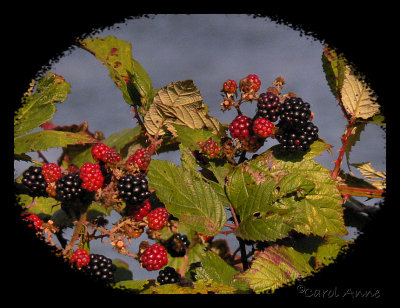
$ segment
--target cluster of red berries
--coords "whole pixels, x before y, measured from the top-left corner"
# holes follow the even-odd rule
[[[121,158],[121,156],[112,149],[103,143],[97,143],[92,147],[91,152],[93,158],[96,162],[111,163],[119,162]]]
[[[127,159],[126,163],[132,165],[136,165],[138,166],[140,170],[146,170],[151,160],[151,156],[149,152],[146,148],[141,148],[139,149]]]

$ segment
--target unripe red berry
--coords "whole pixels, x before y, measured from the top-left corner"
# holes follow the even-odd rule
[[[228,79],[223,85],[223,89],[221,89],[225,92],[230,93],[234,93],[236,91],[237,87],[236,81],[232,80],[230,80]]]
[[[166,208],[160,207],[152,211],[147,215],[149,228],[156,230],[159,230],[163,228],[168,223],[168,219],[170,215]]]
[[[103,186],[104,178],[100,168],[99,164],[96,164],[88,162],[83,165],[80,169],[79,176],[82,180],[82,188],[86,189],[88,191],[95,191],[99,189]]]
[[[251,81],[252,85],[249,87],[255,91],[259,91],[260,90],[261,82],[258,76],[258,75],[253,74],[250,74],[246,77]]]
[[[210,137],[201,148],[203,153],[209,157],[209,158],[213,158],[217,156],[219,154],[220,150],[219,146],[217,142],[214,142]]]
[[[144,251],[141,257],[141,265],[149,271],[158,270],[164,266],[168,264],[168,260],[167,253],[166,249],[161,245],[159,244],[153,244]]]
[[[80,268],[87,265],[90,261],[90,257],[86,250],[81,249],[77,249],[72,255],[70,259],[71,264],[72,263],[75,263],[76,267]]]
[[[60,167],[57,164],[53,163],[47,163],[49,164],[44,164],[42,167],[42,173],[47,183],[55,182],[60,179],[62,175],[62,171]]]
[[[250,131],[252,123],[251,119],[244,115],[238,115],[229,126],[230,133],[232,137],[233,138],[237,138],[241,140],[248,138]]]
[[[264,118],[259,118],[255,120],[253,124],[253,130],[256,135],[262,138],[266,138],[270,136],[272,133],[274,126],[270,121]]]
[[[109,162],[111,163],[120,161],[120,155],[116,153],[116,152],[109,147],[103,143],[97,143],[92,147],[91,152],[93,158],[96,162],[101,161],[106,163]]]
[[[142,170],[146,170],[151,160],[151,157],[147,149],[145,148],[140,148],[133,154],[128,158],[127,163],[128,164],[135,164]]]

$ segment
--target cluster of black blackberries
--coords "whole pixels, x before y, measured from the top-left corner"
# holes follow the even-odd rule
[[[280,119],[277,125],[278,131],[275,135],[278,142],[282,145],[282,149],[287,152],[307,152],[310,148],[311,144],[318,139],[318,127],[311,122],[312,115],[309,103],[305,102],[299,97],[294,97],[286,98],[281,104],[278,96],[271,92],[260,93],[257,106],[257,116],[265,118],[272,122],[274,122]]]
[[[160,269],[159,274],[157,278],[157,283],[158,281],[161,285],[168,284],[172,284],[177,283],[180,281],[181,277],[179,273],[173,268],[169,266],[168,266],[161,270]]]
[[[27,169],[27,170],[23,172],[23,176],[21,181],[29,190],[29,194],[32,196],[46,196],[47,194],[46,190],[47,184],[44,177],[42,173],[42,167],[32,166]]]
[[[107,283],[111,283],[115,282],[114,272],[116,271],[116,266],[112,262],[112,260],[102,255],[98,254],[89,254],[90,260],[86,266],[82,267],[82,271],[87,274],[95,280]]]
[[[62,201],[66,201],[66,202],[75,200],[80,198],[84,192],[82,186],[82,180],[79,176],[79,172],[75,172],[77,173],[67,174],[63,175],[56,183],[56,189],[57,195],[61,200]]]
[[[133,175],[129,174],[129,175],[122,177],[118,180],[117,188],[119,192],[119,196],[125,201],[132,204],[137,204],[143,202],[148,198],[150,194],[148,186],[148,181],[144,176],[140,175]]]

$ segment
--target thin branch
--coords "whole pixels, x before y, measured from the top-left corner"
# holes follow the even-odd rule
[[[43,163],[48,164],[49,162],[45,156],[43,155],[41,151],[37,151],[38,156],[43,160]]]
[[[80,218],[78,222],[76,223],[73,235],[69,243],[66,247],[64,253],[67,256],[71,253],[74,247],[77,240],[78,240],[81,233],[81,230],[84,225],[86,221],[87,212],[83,213],[82,213]]]

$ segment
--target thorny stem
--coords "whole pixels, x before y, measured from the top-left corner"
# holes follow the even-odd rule
[[[332,179],[335,181],[340,171],[340,167],[342,163],[346,148],[347,148],[348,141],[353,129],[355,126],[355,122],[354,120],[350,120],[348,125],[346,127],[345,133],[341,136],[342,142],[342,146],[340,150],[339,151],[339,155],[336,161],[335,162],[335,166],[331,174]]]
[[[141,127],[142,131],[146,132],[146,129],[143,122],[140,117],[137,109],[137,106],[136,106],[132,109],[131,113],[133,110],[134,114],[134,117],[137,121],[138,123]]]

